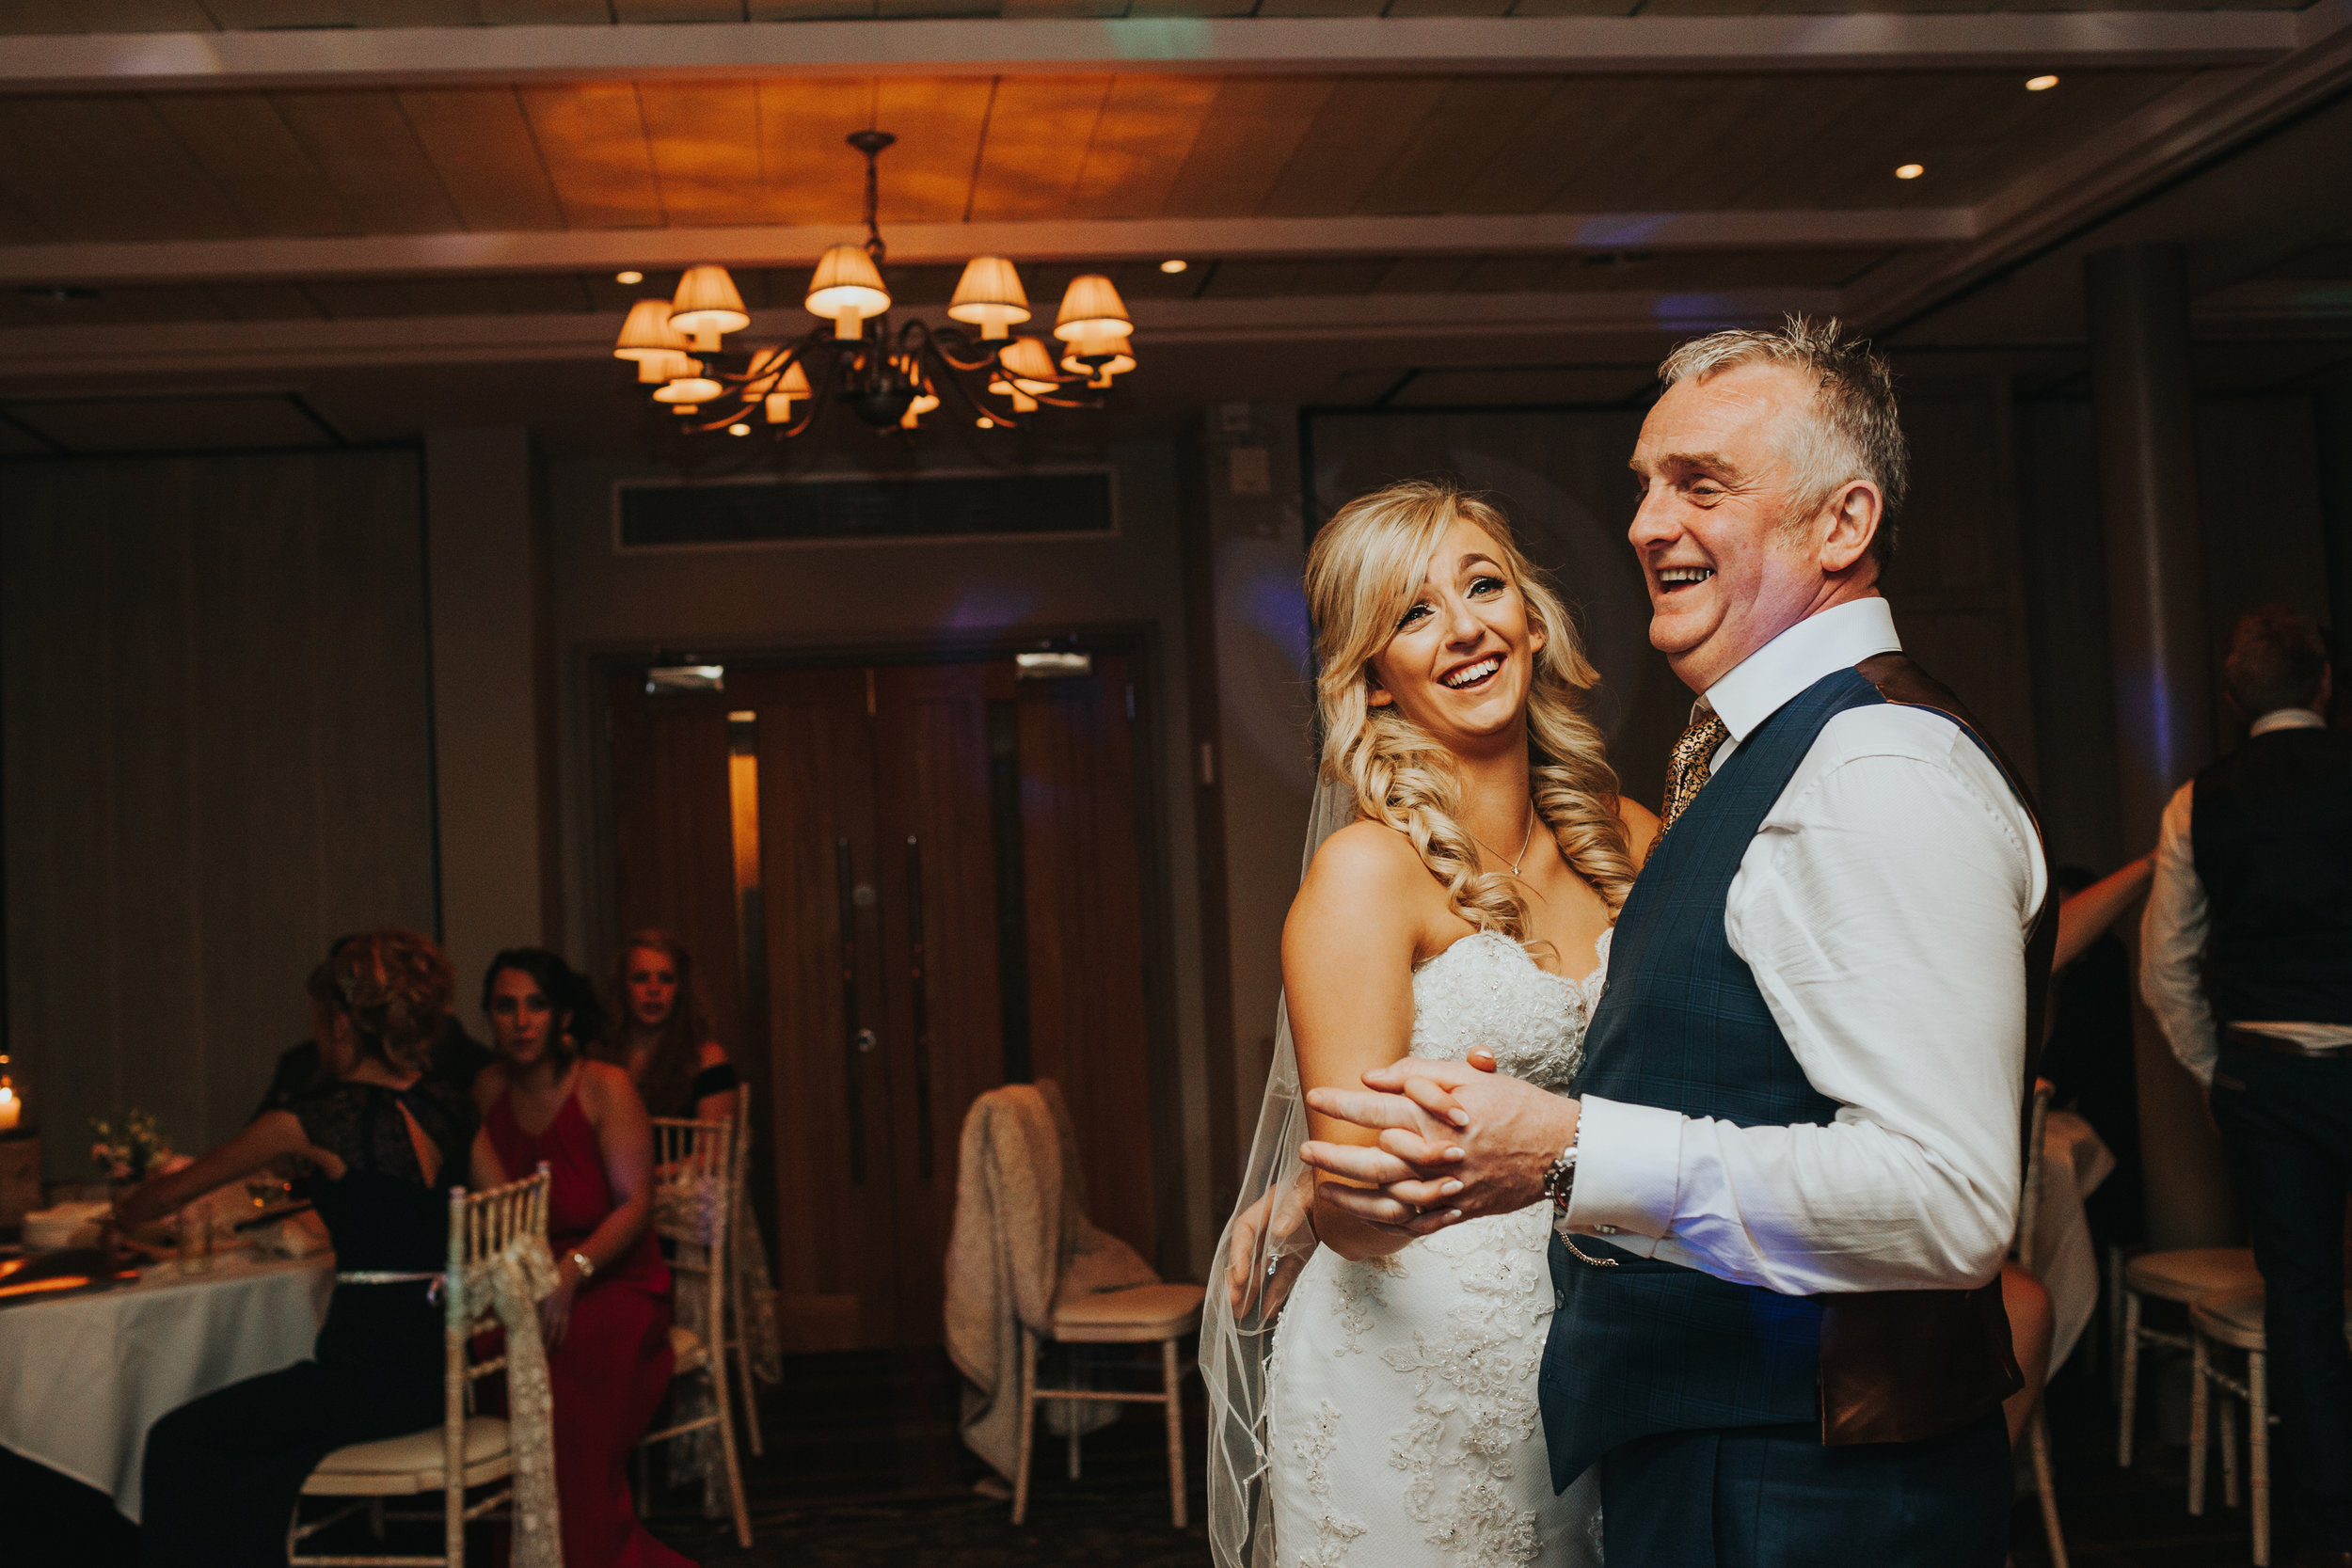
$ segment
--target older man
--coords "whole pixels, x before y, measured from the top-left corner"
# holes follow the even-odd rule
[[[1422,1233],[1549,1197],[1557,1207],[1551,1270],[1559,1296],[1541,1388],[1555,1485],[1601,1465],[1607,1557],[1614,1568],[1694,1564],[2000,1564],[2005,1551],[2011,1476],[1999,1401],[2019,1386],[1995,1276],[2015,1224],[2028,1021],[2050,966],[2040,918],[2047,881],[2036,823],[2009,772],[1948,694],[1904,659],[1880,581],[1908,466],[1886,366],[1836,327],[1792,320],[1783,332],[1722,332],[1677,350],[1630,462],[1644,496],[1630,531],[1653,601],[1652,641],[1700,699],[1671,760],[1664,832],[1620,912],[1608,983],[1572,1099],[1452,1064],[1409,1059],[1367,1076],[1368,1091],[1315,1090],[1311,1104],[1383,1132],[1378,1148],[1311,1144],[1311,1164],[1382,1190],[1326,1192],[1369,1219]]]

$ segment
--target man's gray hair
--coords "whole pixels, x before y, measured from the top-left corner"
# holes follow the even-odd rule
[[[1896,542],[1896,520],[1909,485],[1909,453],[1899,423],[1891,369],[1865,340],[1850,336],[1836,319],[1818,322],[1791,313],[1780,329],[1728,329],[1681,343],[1660,366],[1660,379],[1668,388],[1684,380],[1699,380],[1752,362],[1785,366],[1804,373],[1815,385],[1815,418],[1804,422],[1788,453],[1800,475],[1800,515],[1811,515],[1843,484],[1861,478],[1874,483],[1884,503],[1872,552],[1883,568],[1892,559]]]

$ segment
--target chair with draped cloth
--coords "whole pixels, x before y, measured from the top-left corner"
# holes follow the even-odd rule
[[[753,1540],[736,1446],[736,1429],[725,1354],[724,1317],[736,1277],[731,1269],[733,1204],[743,1180],[734,1123],[654,1117],[655,1232],[675,1245],[671,1260],[677,1322],[670,1328],[674,1395],[686,1386],[708,1397],[709,1409],[679,1409],[674,1397],[671,1423],[646,1434],[637,1446],[644,1452],[706,1431],[716,1433],[717,1457],[739,1544],[748,1550]]]
[[[501,1510],[533,1516],[516,1519],[515,1564],[519,1568],[561,1565],[560,1544],[546,1556],[555,1529],[549,1407],[535,1305],[556,1282],[547,1245],[550,1177],[543,1164],[534,1176],[475,1195],[456,1187],[449,1196],[449,1262],[439,1284],[444,1306],[445,1405],[442,1425],[405,1436],[347,1446],[326,1456],[304,1483],[303,1496],[350,1499],[345,1506],[306,1523],[297,1512],[288,1529],[289,1568],[463,1568],[465,1526]],[[386,1499],[437,1495],[444,1542],[440,1555],[301,1555],[299,1544],[336,1522],[365,1509],[381,1539]],[[485,1376],[510,1369],[536,1368],[535,1400],[524,1386],[533,1380],[509,1373],[509,1418],[472,1414],[474,1385]],[[488,1323],[504,1327],[503,1354],[477,1358],[473,1351],[475,1331]],[[525,1467],[535,1469],[537,1499],[517,1497],[516,1475]],[[494,1486],[469,1504],[467,1494]]]

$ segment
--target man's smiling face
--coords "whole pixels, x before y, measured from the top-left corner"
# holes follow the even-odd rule
[[[1867,585],[1874,572],[1865,563],[1858,586],[1849,552],[1836,550],[1838,571],[1823,559],[1831,505],[1819,517],[1798,514],[1805,477],[1792,457],[1804,420],[1812,417],[1812,389],[1794,369],[1758,362],[1676,383],[1646,418],[1630,465],[1642,496],[1629,536],[1641,561],[1653,610],[1651,640],[1688,686],[1702,692],[1791,625]]]

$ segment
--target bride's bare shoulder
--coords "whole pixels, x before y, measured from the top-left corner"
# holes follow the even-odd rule
[[[1351,974],[1366,960],[1390,953],[1407,962],[1420,950],[1435,910],[1443,910],[1443,893],[1404,834],[1371,820],[1359,820],[1333,833],[1314,853],[1284,927],[1285,968],[1315,958],[1344,958]]]
[[[1298,904],[1319,908],[1402,913],[1440,892],[1408,839],[1403,833],[1373,820],[1359,819],[1332,833],[1316,851],[1301,886]]]

